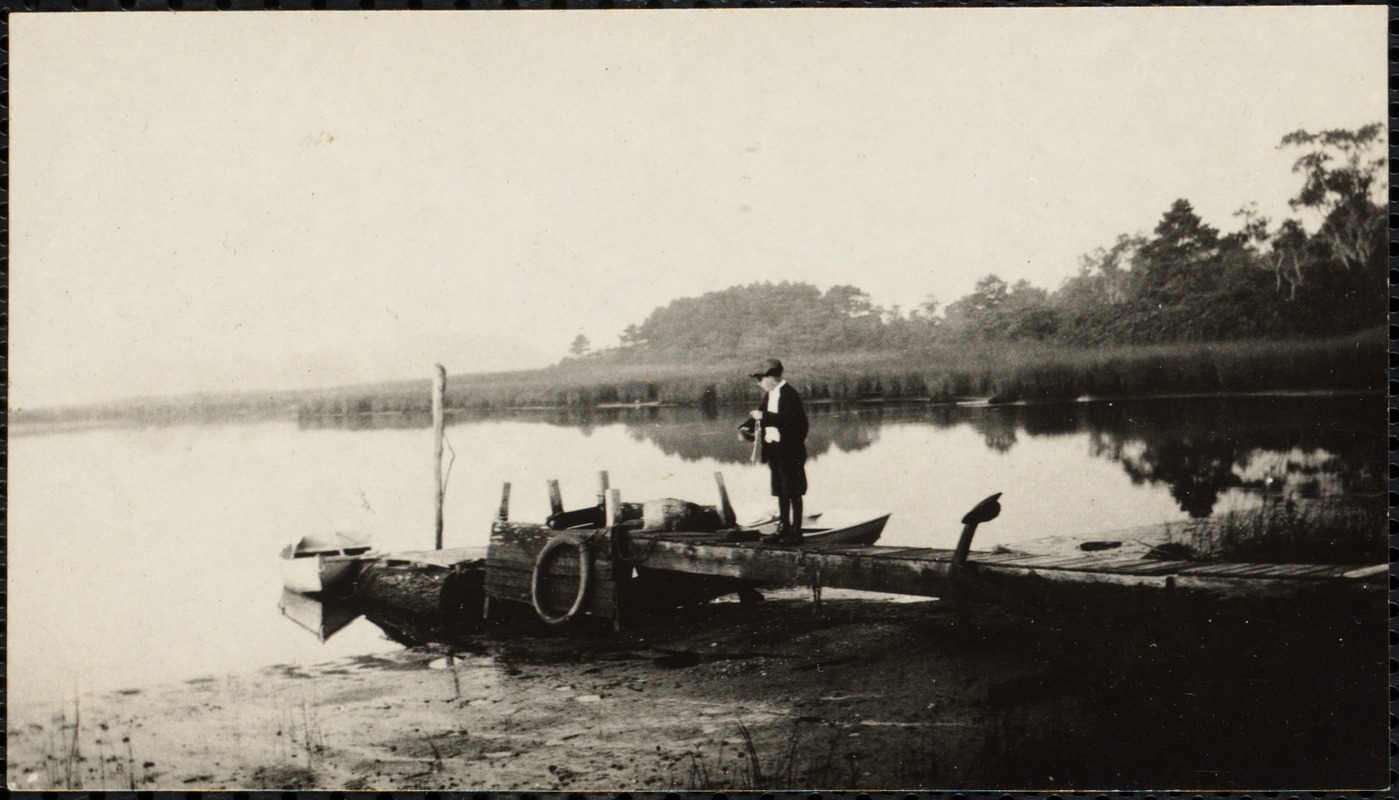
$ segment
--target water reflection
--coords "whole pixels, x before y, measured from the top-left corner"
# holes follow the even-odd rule
[[[1010,454],[1024,438],[1086,436],[1088,456],[1116,461],[1134,484],[1164,486],[1182,511],[1196,518],[1212,515],[1222,494],[1232,489],[1295,494],[1302,497],[1378,494],[1385,489],[1379,466],[1383,462],[1382,397],[1252,397],[1124,401],[1016,406],[812,405],[808,450],[813,461],[831,452],[854,453],[878,443],[882,426],[914,424],[938,429],[971,428],[994,453]],[[618,408],[569,408],[470,414],[469,419],[533,419],[546,424],[579,429],[585,436],[604,426],[622,425],[634,441],[653,445],[665,454],[689,461],[711,460],[733,464],[747,463],[750,453],[733,432],[746,409],[737,407],[669,408],[645,406]],[[352,414],[302,419],[302,427],[381,428],[425,427],[429,420],[422,414]]]
[[[330,598],[313,597],[283,588],[279,603],[279,607],[285,617],[312,634],[323,643],[361,616],[361,610],[347,601],[337,601]]]
[[[1383,465],[1383,398],[1242,398],[1147,403],[1143,401],[1085,406],[1084,422],[1090,438],[1090,454],[1118,462],[1134,483],[1165,485],[1182,510],[1196,519],[1211,515],[1223,491],[1236,488],[1278,495],[1292,494],[1301,497],[1376,495],[1384,491]]]

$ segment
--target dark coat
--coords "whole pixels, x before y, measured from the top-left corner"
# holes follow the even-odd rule
[[[767,395],[764,396],[758,407],[763,413],[762,426],[780,431],[780,440],[776,442],[763,442],[760,447],[761,459],[765,464],[774,460],[791,462],[806,461],[807,451],[805,443],[809,427],[808,419],[799,394],[789,383],[779,388],[778,412],[767,412]],[[740,428],[745,431],[745,437],[751,440],[756,421],[750,418]]]

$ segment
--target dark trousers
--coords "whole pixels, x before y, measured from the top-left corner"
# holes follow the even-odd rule
[[[773,458],[768,462],[771,478],[771,493],[778,498],[781,524],[784,531],[789,529],[800,530],[803,514],[803,497],[807,489],[807,481],[804,466],[804,459],[789,459]]]

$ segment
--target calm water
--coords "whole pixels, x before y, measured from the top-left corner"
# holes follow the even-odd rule
[[[116,689],[397,648],[361,619],[323,645],[279,614],[278,548],[302,533],[339,529],[365,530],[384,550],[429,548],[433,533],[431,433],[419,420],[382,419],[308,426],[289,423],[99,430],[46,434],[10,431],[8,516],[8,691],[11,704],[52,703],[81,689]],[[1004,491],[1002,516],[978,532],[978,548],[1062,534],[1103,534],[1126,527],[1197,517],[1254,504],[1265,490],[1305,495],[1366,494],[1383,503],[1384,399],[1252,398],[1198,401],[1142,401],[1005,408],[874,407],[812,410],[809,508],[879,508],[894,512],[882,543],[952,547],[961,515],[985,495]],[[545,480],[559,478],[568,508],[595,502],[597,470],[606,468],[627,501],[671,497],[715,503],[713,472],[722,470],[741,520],[771,511],[765,468],[748,465],[748,449],[733,432],[743,413],[643,408],[575,414],[548,412],[454,422],[447,431],[455,456],[446,501],[447,546],[484,546],[503,481],[512,482],[512,518],[541,520],[548,508]]]

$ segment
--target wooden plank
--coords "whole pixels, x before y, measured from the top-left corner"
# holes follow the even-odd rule
[[[1389,566],[1385,564],[1379,564],[1370,566],[1350,568],[1340,576],[1349,580],[1357,580],[1377,577],[1387,575],[1389,570]]]
[[[485,572],[488,577],[500,570],[521,572],[525,574],[532,574],[535,564],[535,559],[513,561],[500,559],[487,562]],[[578,570],[576,558],[570,553],[559,555],[550,566],[549,575],[576,575]],[[613,580],[613,566],[611,559],[595,557],[593,563],[595,579]]]
[[[1092,555],[1079,553],[1079,554],[1065,556],[1058,560],[1047,560],[1034,565],[1036,568],[1047,569],[1086,570],[1101,570],[1106,559]]]
[[[882,559],[887,558],[906,558],[912,555],[915,559],[920,554],[926,554],[934,552],[927,548],[905,547],[871,546],[864,546],[858,554],[862,556]],[[949,558],[952,551],[945,551]]]
[[[1320,591],[1329,599],[1353,596],[1360,597],[1371,595],[1382,598],[1385,588],[1381,585],[1344,581],[1320,582],[1314,579],[1300,580],[1256,579],[1246,577],[1209,575],[1181,575],[1174,578],[1177,588],[1182,591],[1221,597],[1280,598],[1292,596],[1299,596]]]
[[[1319,573],[1329,572],[1329,567],[1309,564],[1281,564],[1277,565],[1277,575],[1290,578],[1299,578],[1318,574]]]
[[[1021,553],[1017,552],[1005,553],[981,553],[973,552],[969,554],[969,562],[989,564],[996,564],[1009,562],[1014,560],[1033,556],[1034,554]]]
[[[1035,569],[1002,565],[983,565],[977,564],[974,573],[981,579],[1011,588],[1023,588],[1032,591],[1052,582],[1067,585],[1108,585],[1164,589],[1170,576],[1144,574],[1138,575],[1109,572],[1075,571],[1066,570],[1041,572]],[[1052,575],[1052,580],[1044,575]]]
[[[1253,570],[1250,572],[1242,572],[1239,574],[1246,574],[1256,578],[1282,579],[1285,580],[1294,578],[1293,568],[1298,565],[1280,564],[1269,564],[1260,569]]]
[[[1095,571],[1110,572],[1128,575],[1169,575],[1176,574],[1191,565],[1189,561],[1141,559],[1134,562],[1118,565],[1106,566],[1100,570],[1088,570]]]
[[[928,596],[945,596],[949,586],[949,565],[941,562],[877,558],[820,553],[801,548],[718,548],[676,543],[660,540],[644,564],[649,569],[729,577],[787,585],[819,584],[828,587]]]
[[[411,551],[370,558],[366,560],[381,562],[385,564],[416,564],[449,568],[484,560],[487,552],[484,548],[449,548],[438,551]]]
[[[521,569],[499,569],[486,574],[484,582],[486,586],[524,586],[526,593],[534,579],[534,572]],[[559,574],[546,577],[546,582],[565,583],[574,586],[578,585],[578,573],[574,572]],[[606,587],[607,592],[612,592],[617,584],[616,580],[602,580],[593,575],[593,587]]]
[[[837,544],[829,545],[802,546],[802,550],[809,552],[819,552],[825,554],[836,554],[856,556],[879,556],[887,552],[891,548],[869,545]]]
[[[1251,563],[1222,563],[1206,564],[1183,570],[1180,574],[1187,575],[1247,576],[1265,572],[1275,565]]]
[[[1002,566],[1012,566],[1040,568],[1071,564],[1083,561],[1086,557],[1082,554],[1045,554],[1033,556],[1024,556],[1015,559],[998,562]]]
[[[1278,569],[1279,564],[1251,564],[1238,570],[1234,574],[1258,578],[1265,578],[1276,579],[1280,577]]]
[[[1313,580],[1321,579],[1341,581],[1349,573],[1356,571],[1364,571],[1371,568],[1359,568],[1353,565],[1336,565],[1326,567],[1323,571],[1319,571],[1312,576]]]
[[[1158,565],[1165,562],[1155,559],[1144,559],[1140,554],[1105,557],[1089,557],[1084,564],[1083,569],[1093,571],[1110,571],[1120,569],[1135,569],[1145,566]]]
[[[630,535],[635,543],[656,540],[680,543],[701,544],[725,547],[750,547],[757,546],[758,542],[735,543],[731,542],[720,542],[720,534],[711,532],[698,532],[646,531],[632,531]]]
[[[946,562],[951,560],[954,550],[943,548],[899,548],[889,547],[884,551],[873,557],[883,559],[916,560],[934,562],[940,561]],[[970,558],[975,559],[984,554],[972,553]]]
[[[527,564],[531,568],[545,544],[552,536],[553,532],[542,529],[538,531],[521,531],[516,535],[493,535],[487,555],[487,566],[497,563]],[[593,555],[595,566],[610,577],[611,547],[610,540],[605,537],[591,543],[590,551]],[[573,554],[573,548],[566,548],[562,553]]]

